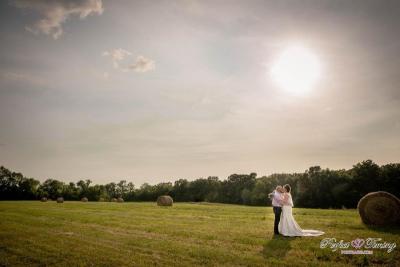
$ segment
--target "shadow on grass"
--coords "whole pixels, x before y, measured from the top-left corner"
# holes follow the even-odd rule
[[[398,226],[380,226],[366,225],[366,227],[370,230],[377,232],[387,233],[400,235],[400,227]]]
[[[271,258],[280,259],[285,257],[287,253],[287,252],[291,250],[291,246],[290,241],[297,239],[294,237],[286,237],[279,235],[275,235],[269,240],[267,240],[263,247],[264,247],[262,253],[265,258]]]

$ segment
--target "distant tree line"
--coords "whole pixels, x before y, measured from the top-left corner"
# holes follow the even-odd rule
[[[320,208],[354,208],[361,197],[369,192],[383,190],[392,193],[399,198],[400,178],[400,164],[389,164],[380,166],[369,159],[355,165],[350,170],[338,170],[322,169],[318,166],[311,167],[303,173],[281,174],[274,174],[257,178],[257,173],[243,174],[232,174],[225,180],[221,180],[217,177],[200,178],[192,181],[185,179],[179,179],[173,183],[167,182],[151,185],[146,183],[136,188],[133,183],[122,180],[117,183],[109,183],[104,185],[92,184],[91,180],[81,180],[76,183],[67,183],[54,179],[48,179],[41,183],[37,179],[24,177],[21,173],[13,172],[4,167],[0,167],[0,200],[32,200],[44,197],[51,199],[62,197],[66,200],[79,200],[83,197],[87,197],[91,201],[108,201],[113,198],[121,197],[126,201],[155,201],[159,195],[171,195],[175,201],[196,202],[202,201],[251,205],[271,205],[267,194],[273,191],[276,185],[291,184],[295,205],[299,207]]]

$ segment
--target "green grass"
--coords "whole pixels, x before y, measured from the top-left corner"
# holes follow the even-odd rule
[[[329,249],[319,249],[321,238],[333,237],[347,241],[357,238],[379,237],[388,242],[396,242],[400,247],[400,229],[391,229],[369,228],[361,223],[356,210],[338,210],[294,209],[294,215],[300,225],[305,229],[318,229],[327,232],[323,237],[292,238],[272,237],[273,215],[271,207],[253,207],[233,205],[198,203],[177,203],[172,207],[158,207],[153,203],[94,203],[66,202],[62,204],[51,202],[44,203],[29,201],[0,202],[0,266],[153,266],[183,266],[200,265],[223,266],[330,266],[377,265],[400,266],[400,255],[398,246],[392,253],[375,250],[373,255],[342,255]]]

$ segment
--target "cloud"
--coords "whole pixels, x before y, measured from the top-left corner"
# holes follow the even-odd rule
[[[106,51],[101,55],[106,56],[110,56],[112,60],[114,68],[119,69],[124,72],[131,70],[138,72],[142,72],[142,73],[156,69],[155,68],[155,64],[154,60],[147,58],[143,56],[139,55],[134,63],[127,66],[121,66],[121,62],[123,62],[128,57],[132,56],[132,53],[129,51],[119,48],[120,49],[115,49],[110,51]]]
[[[29,31],[35,34],[44,33],[42,34],[51,35],[54,39],[58,39],[63,33],[62,25],[70,16],[79,16],[80,19],[83,19],[90,15],[94,14],[101,15],[104,9],[103,10],[102,0],[61,0],[57,1],[49,0],[36,0],[32,1],[28,0],[14,0],[12,5],[22,9],[30,9],[34,10],[40,14],[41,18],[31,25],[24,27]]]
[[[145,72],[150,71],[155,69],[155,63],[153,60],[146,58],[142,56],[138,56],[135,63],[128,66],[128,68],[133,70],[137,72]]]
[[[118,64],[128,56],[132,55],[132,53],[126,50],[119,48],[120,49],[115,49],[111,51],[107,51],[103,52],[103,56],[110,56],[112,59],[114,68],[118,68],[121,66]]]
[[[42,78],[38,76],[27,73],[16,72],[12,71],[4,71],[0,70],[0,77],[2,82],[20,82],[42,86],[46,84],[45,79]]]

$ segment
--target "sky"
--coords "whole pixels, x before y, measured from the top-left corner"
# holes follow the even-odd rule
[[[315,165],[335,169],[349,168],[362,160],[371,159],[380,164],[400,161],[400,1],[358,1],[309,1],[189,1],[118,1],[84,0],[74,1],[13,0],[0,2],[0,165],[43,181],[49,178],[70,181],[89,179],[98,184],[124,179],[139,184],[214,176],[224,179],[231,174],[256,172],[260,176],[278,172],[301,172]],[[308,92],[293,94],[283,89],[271,78],[271,70],[285,49],[293,45],[305,47],[318,58],[321,72],[318,80]]]

